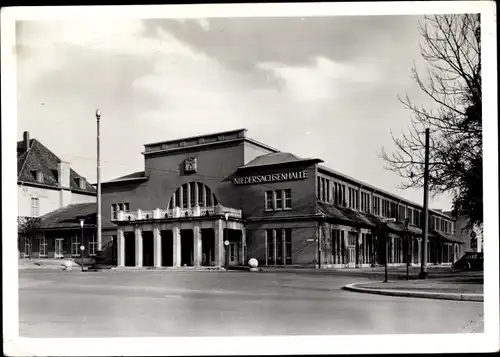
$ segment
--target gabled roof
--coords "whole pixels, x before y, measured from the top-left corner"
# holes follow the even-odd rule
[[[30,145],[28,150],[24,152],[23,145],[23,141],[17,141],[17,156],[18,176],[17,180],[27,183],[39,184],[33,174],[32,171],[41,171],[43,174],[43,186],[51,186],[55,188],[60,188],[57,178],[58,165],[62,160],[40,142],[35,139],[30,139]],[[96,189],[86,180],[86,187],[82,190],[76,180],[83,177],[70,168],[70,190],[96,194]]]
[[[80,219],[85,219],[85,227],[91,226],[95,226],[97,207],[95,203],[82,203],[80,204],[72,204],[48,213],[41,217],[41,228],[46,229],[76,228],[80,228]]]
[[[140,171],[129,174],[113,179],[109,181],[103,182],[105,184],[118,182],[129,181],[142,180],[146,180],[149,178],[145,175],[145,171]]]
[[[288,164],[310,162],[316,162],[314,163],[322,162],[322,160],[309,158],[308,159],[300,158],[292,153],[282,152],[275,153],[270,153],[259,156],[249,162],[245,165],[241,166],[240,169],[249,168],[259,167],[264,166],[281,165]]]

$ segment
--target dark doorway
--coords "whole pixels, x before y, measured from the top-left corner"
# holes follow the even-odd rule
[[[201,229],[202,245],[202,266],[210,266],[215,264],[215,234],[214,229]]]
[[[189,229],[181,230],[181,266],[193,266],[193,258],[194,238],[193,231]]]
[[[169,230],[165,231],[161,231],[161,246],[162,254],[161,252],[162,258],[162,266],[173,266],[173,235],[172,230]]]
[[[111,264],[113,265],[117,265],[117,253],[118,255],[117,246],[117,236],[115,235],[112,236],[111,245]]]
[[[143,254],[143,266],[147,267],[151,267],[154,266],[154,243],[153,232],[149,231],[144,231],[142,232]]]
[[[125,241],[125,266],[135,266],[135,234],[132,232],[126,232],[124,233]]]

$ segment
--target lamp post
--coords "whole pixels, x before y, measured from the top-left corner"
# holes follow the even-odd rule
[[[83,234],[84,220],[82,219],[80,219],[81,235],[81,244],[80,248],[81,252],[81,269],[82,273],[84,270],[83,268],[84,264],[84,258],[83,254],[84,250],[83,238],[84,240]]]
[[[102,239],[101,234],[101,191],[100,170],[101,172],[100,165],[100,121],[101,113],[99,109],[97,109],[95,114],[97,123],[97,250],[101,251],[101,243]]]
[[[226,272],[228,269],[228,255],[229,251],[228,246],[229,246],[228,237],[228,222],[229,214],[225,212],[224,216],[226,224],[225,225],[226,227],[224,233],[224,243],[225,255],[224,253],[225,259],[225,266]]]
[[[419,279],[425,279],[428,277],[427,268],[427,248],[429,225],[428,196],[429,186],[429,142],[430,130],[427,128],[425,131],[425,152],[424,175],[424,205],[423,220],[424,218],[423,227],[422,247],[421,266],[421,270],[419,274]]]
[[[409,276],[410,252],[410,245],[409,226],[409,220],[407,217],[404,222],[406,233],[406,279],[409,280]]]

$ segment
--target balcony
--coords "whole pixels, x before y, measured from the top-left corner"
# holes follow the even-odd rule
[[[126,212],[122,211],[118,211],[116,218],[112,218],[111,222],[141,221],[160,220],[176,218],[193,217],[216,216],[224,216],[227,214],[228,218],[242,219],[242,211],[240,210],[227,207],[220,205],[215,206],[207,207],[202,207],[196,206],[192,208],[182,208],[176,207],[172,209],[162,209],[158,208],[153,210],[140,210]]]

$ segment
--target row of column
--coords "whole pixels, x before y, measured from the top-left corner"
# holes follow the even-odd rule
[[[193,238],[194,266],[200,266],[202,261],[202,247],[201,230],[200,226],[195,225],[193,228]],[[162,267],[162,246],[161,233],[159,227],[153,227],[154,267]],[[173,266],[177,267],[181,266],[181,240],[180,227],[172,227],[173,247]],[[216,221],[215,236],[215,255],[216,266],[220,266],[222,259],[223,236],[222,221]],[[142,230],[139,226],[134,229],[135,239],[135,266],[139,267],[143,267],[143,247]],[[124,229],[120,227],[117,230],[117,265],[121,267],[125,266],[125,242]]]
[[[389,263],[395,263],[396,259],[396,244],[395,240],[399,239],[401,243],[399,251],[399,263],[406,263],[407,259],[405,255],[409,255],[410,259],[410,263],[420,264],[422,251],[421,242],[421,238],[411,238],[409,241],[408,251],[405,250],[405,237],[400,238],[390,237],[390,245],[388,250],[389,256]],[[356,252],[356,263],[358,266],[362,264],[370,264],[375,257],[375,254],[385,254],[378,251],[381,246],[375,243],[376,236],[371,235],[371,242],[368,242],[368,234],[359,232],[357,236],[356,244],[355,248]],[[334,245],[336,251],[332,252],[334,264],[345,264],[348,258],[342,255],[348,253],[349,246],[349,232],[340,230],[343,234],[340,235],[340,247],[337,240]],[[440,262],[445,262],[445,249],[448,253],[447,262],[452,262],[458,259],[454,243],[440,243],[442,247],[442,251],[437,251],[436,246],[432,244],[432,248],[436,251],[431,254],[431,243],[427,242],[428,246],[427,253],[427,259],[428,263],[433,263],[431,256],[440,253],[441,257]],[[342,245],[346,251],[343,253]],[[418,246],[417,250],[415,245]]]

